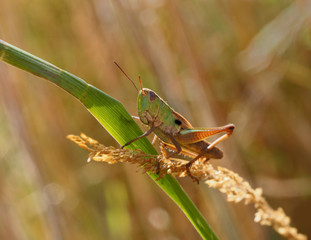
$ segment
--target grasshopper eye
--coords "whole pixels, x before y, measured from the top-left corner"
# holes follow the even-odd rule
[[[151,102],[155,101],[157,97],[155,93],[153,91],[149,91],[149,101]]]
[[[176,123],[174,124],[180,125],[183,123],[179,120],[177,119],[176,118],[174,122]]]

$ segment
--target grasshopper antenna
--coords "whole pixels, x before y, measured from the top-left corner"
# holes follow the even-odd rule
[[[116,65],[121,71],[128,79],[129,80],[131,81],[135,88],[136,88],[137,92],[139,92],[139,91],[134,82],[124,71],[118,64],[117,62],[114,62]]]
[[[142,94],[145,95],[145,93],[143,89],[142,80],[141,82],[141,77],[139,75],[139,80],[141,88]]]

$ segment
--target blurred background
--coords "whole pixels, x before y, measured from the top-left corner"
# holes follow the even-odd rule
[[[133,86],[115,66],[113,61],[117,61],[132,79],[137,80],[140,74],[145,87],[153,89],[195,126],[212,127],[233,123],[236,127],[234,134],[219,146],[225,153],[223,160],[211,160],[213,165],[226,167],[238,173],[254,187],[261,187],[266,198],[273,208],[282,207],[292,220],[292,225],[298,228],[300,232],[311,236],[310,218],[311,212],[311,37],[310,27],[311,13],[311,2],[306,0],[294,1],[255,1],[239,0],[233,1],[113,0],[47,0],[43,1],[11,0],[0,0],[0,38],[78,76],[122,102],[131,115],[137,115],[136,99],[137,93]],[[84,108],[81,104],[64,91],[47,81],[0,62],[0,239],[163,239],[167,240],[200,239],[198,234],[180,210],[147,175],[137,172],[136,166],[125,164],[109,165],[95,162],[87,163],[87,152],[66,139],[66,135],[84,133],[106,145],[119,145]],[[223,194],[202,184],[195,184],[189,179],[179,179],[181,184],[203,214],[220,239],[283,239],[269,227],[263,227],[253,222],[255,208],[241,204],[227,203]]]

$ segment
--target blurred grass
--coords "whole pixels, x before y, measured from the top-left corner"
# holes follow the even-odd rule
[[[130,113],[136,115],[136,91],[114,65],[112,61],[117,61],[134,80],[140,74],[145,87],[153,89],[196,126],[217,126],[231,122],[236,125],[236,130],[232,137],[221,145],[226,154],[224,159],[213,163],[229,167],[250,181],[255,186],[262,187],[273,207],[282,206],[302,233],[311,234],[308,220],[311,213],[310,187],[311,157],[310,145],[311,139],[310,36],[310,5],[308,1],[215,2],[211,1],[95,1],[52,0],[29,2],[21,0],[6,1],[0,0],[0,38],[13,44],[81,77],[122,102]],[[44,81],[39,81],[29,74],[0,63],[0,210],[0,239],[197,239],[197,233],[179,210],[145,175],[136,173],[135,166],[121,165],[111,166],[93,163],[86,164],[86,154],[65,139],[66,134],[83,132],[107,145],[117,145],[96,121],[75,101],[65,93]],[[189,180],[181,180],[182,185],[212,225],[220,239],[279,239],[267,228],[263,228],[253,222],[253,209],[240,205],[227,204],[219,193],[194,184]],[[37,103],[41,105],[42,111],[38,112]]]

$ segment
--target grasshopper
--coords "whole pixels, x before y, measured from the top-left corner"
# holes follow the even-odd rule
[[[234,124],[228,124],[224,126],[211,128],[195,128],[181,115],[174,110],[159,96],[153,91],[147,88],[143,88],[142,83],[139,76],[141,88],[139,91],[135,84],[132,80],[131,80],[118,64],[115,62],[118,67],[133,84],[138,92],[138,101],[137,105],[139,118],[142,123],[151,127],[143,134],[133,139],[122,146],[122,148],[129,145],[139,139],[154,133],[156,138],[160,138],[160,146],[161,152],[165,158],[169,158],[175,155],[182,154],[192,158],[185,166],[188,173],[192,178],[198,182],[196,178],[191,175],[190,168],[195,161],[199,159],[204,161],[204,162],[212,158],[215,159],[221,159],[223,156],[223,152],[218,148],[214,146],[229,137],[233,132],[234,128]],[[204,139],[219,133],[225,133],[211,143],[208,142]],[[164,149],[168,149],[172,151],[168,155]],[[154,144],[155,139],[153,141]]]

